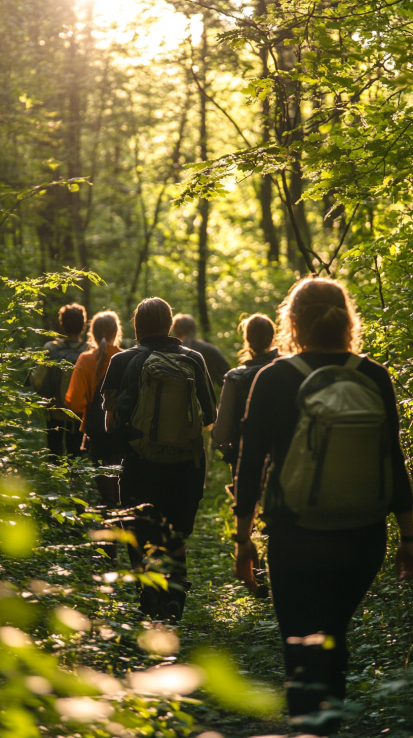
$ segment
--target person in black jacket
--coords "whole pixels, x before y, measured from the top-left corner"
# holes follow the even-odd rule
[[[257,555],[250,537],[256,508],[261,492],[261,474],[267,454],[271,455],[271,472],[267,482],[279,502],[268,522],[268,560],[274,605],[284,645],[288,705],[292,719],[301,731],[324,736],[335,733],[340,723],[340,709],[335,717],[324,708],[339,706],[345,694],[345,673],[347,666],[346,632],[353,613],[362,600],[382,564],[386,548],[386,522],[384,518],[373,524],[347,530],[316,530],[299,526],[295,515],[284,504],[279,477],[299,420],[299,408],[295,400],[304,376],[285,358],[280,358],[259,373],[252,388],[243,425],[243,436],[236,482],[236,574],[244,582],[251,581]],[[294,287],[281,309],[281,338],[287,352],[299,353],[312,370],[329,365],[343,366],[360,343],[359,321],[346,291],[338,282],[307,278]],[[393,496],[390,509],[395,515],[400,529],[401,541],[397,555],[397,569],[400,580],[413,578],[413,547],[412,492],[399,440],[399,422],[393,386],[387,370],[365,356],[357,369],[376,383],[386,409],[393,474]]]
[[[141,554],[129,547],[132,566],[140,565],[147,542],[158,549],[157,555],[161,556],[161,550],[166,548],[172,561],[169,592],[165,596],[151,587],[143,587],[140,599],[141,610],[152,617],[181,618],[189,583],[186,576],[185,540],[192,532],[198,506],[203,494],[205,471],[205,456],[204,452],[198,465],[193,460],[174,463],[159,463],[142,458],[130,448],[126,447],[119,482],[121,504],[123,508],[133,508],[145,504],[144,514],[135,518],[134,530]],[[140,303],[135,311],[135,332],[140,346],[127,350],[112,357],[102,388],[108,431],[114,430],[118,408],[117,401],[125,372],[129,364],[145,346],[148,350],[148,355],[153,351],[184,355],[192,361],[196,372],[195,379],[196,392],[203,415],[203,426],[208,429],[216,418],[216,406],[213,388],[203,357],[195,351],[184,349],[180,340],[169,335],[173,320],[170,305],[156,296]],[[175,534],[171,538],[171,528]]]
[[[210,376],[213,383],[221,387],[223,385],[224,375],[229,371],[230,366],[222,353],[217,347],[212,344],[197,338],[197,325],[192,315],[179,313],[174,317],[172,329],[173,334],[182,341],[183,345],[201,354],[205,361]]]
[[[278,350],[274,347],[276,332],[276,328],[273,322],[266,314],[254,314],[245,319],[239,324],[238,329],[243,335],[243,347],[239,353],[240,365],[225,374],[218,412],[218,416],[211,433],[212,447],[222,450],[224,460],[230,464],[233,477],[235,476],[236,465],[238,460],[242,418],[244,417],[246,404],[251,387],[255,377],[262,368],[273,361],[278,357]]]

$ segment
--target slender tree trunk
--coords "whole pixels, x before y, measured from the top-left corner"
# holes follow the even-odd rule
[[[279,261],[279,239],[273,222],[272,205],[272,183],[271,176],[268,174],[262,177],[258,194],[261,210],[261,226],[268,249],[268,261]],[[269,119],[270,111],[269,101],[264,99],[262,109],[262,142],[267,143],[270,138],[270,123]],[[262,78],[267,78],[269,73],[267,60],[268,56],[268,50],[264,48],[260,52],[260,56],[262,64]],[[256,10],[258,15],[264,15],[267,11],[266,0],[257,0]]]
[[[82,176],[81,163],[81,126],[80,103],[80,93],[79,82],[81,78],[76,39],[73,35],[70,39],[69,56],[69,73],[70,77],[69,88],[68,144],[68,171],[69,179]],[[71,193],[71,201],[74,230],[80,264],[81,268],[89,269],[89,258],[81,212],[81,204],[80,191]],[[89,311],[90,307],[90,283],[87,278],[82,281],[84,307]]]
[[[268,261],[279,261],[279,242],[273,221],[272,208],[272,183],[270,175],[267,174],[263,177],[260,185],[259,196],[261,208],[261,227],[263,231],[265,240],[268,247]]]
[[[199,229],[199,243],[198,266],[198,308],[203,337],[208,339],[210,331],[210,325],[206,297],[207,283],[208,240],[207,228],[208,224],[209,208],[209,201],[205,199],[201,199],[199,204],[198,211],[201,219],[201,223]]]
[[[297,160],[294,164],[290,182],[290,190],[296,222],[303,241],[306,248],[311,248],[312,239],[305,212],[303,201],[298,202],[302,194],[302,179],[300,166]],[[301,273],[304,273],[306,269],[302,254],[296,249],[294,259],[292,262],[293,267]]]
[[[180,163],[181,149],[184,138],[187,121],[191,100],[191,92],[188,85],[187,95],[178,131],[178,137],[175,144],[172,155],[171,160],[175,183],[179,183],[181,180],[180,171],[181,167]]]
[[[199,203],[198,210],[201,221],[199,228],[198,253],[198,276],[197,280],[198,294],[198,309],[202,333],[204,338],[209,338],[210,326],[206,296],[207,286],[208,241],[208,220],[210,208],[209,201],[205,199],[201,199]],[[207,162],[207,121],[206,98],[203,92],[200,90],[200,137],[201,159]],[[203,21],[202,47],[201,56],[201,66],[203,88],[205,88],[206,82],[206,71],[208,51],[208,44],[206,22],[206,14],[204,14]]]
[[[291,175],[288,185],[292,206],[293,215],[302,243],[307,248],[311,248],[311,234],[307,219],[303,201],[299,202],[303,189],[302,175],[300,161],[297,157],[293,165]],[[301,120],[300,102],[297,95],[297,87],[296,82],[285,81],[285,98],[282,102],[283,111],[282,133],[297,128]],[[293,269],[298,270],[302,273],[307,270],[301,249],[297,249],[297,241],[293,223],[288,223],[290,216],[287,209],[284,209],[286,224],[289,263]],[[294,49],[290,46],[278,46],[277,50],[278,54],[278,62],[280,70],[288,71],[294,66],[295,60]],[[290,135],[291,142],[299,138],[299,133],[295,132]],[[294,232],[294,241],[290,238]]]

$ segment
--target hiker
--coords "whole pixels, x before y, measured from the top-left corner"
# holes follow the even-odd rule
[[[158,558],[164,557],[164,566],[169,567],[168,592],[159,591],[150,586],[143,586],[140,596],[140,608],[146,615],[177,620],[181,617],[190,583],[186,576],[185,540],[192,532],[197,508],[202,497],[205,472],[205,460],[202,431],[215,421],[216,411],[213,387],[202,356],[195,351],[183,347],[180,340],[169,335],[173,319],[170,305],[159,297],[144,299],[135,310],[135,331],[139,345],[112,357],[102,388],[107,427],[124,438],[125,450],[119,482],[121,504],[124,509],[143,507],[130,513],[135,516],[133,527],[139,549],[129,548],[132,567],[139,567],[148,553]]]
[[[356,353],[361,343],[360,322],[346,289],[336,280],[306,278],[293,287],[280,309],[280,347],[293,357],[280,358],[259,373],[251,392],[243,425],[243,436],[236,482],[236,572],[239,579],[249,582],[258,556],[250,536],[261,489],[261,473],[268,452],[272,459],[266,483],[263,518],[267,524],[269,568],[274,605],[284,645],[288,705],[292,721],[301,732],[325,736],[336,732],[340,724],[341,703],[345,695],[345,673],[347,666],[346,632],[352,615],[370,587],[383,562],[386,549],[386,514],[394,512],[401,533],[397,557],[398,580],[413,578],[413,545],[412,492],[399,440],[399,422],[393,387],[387,370],[369,358]]]
[[[173,318],[172,332],[174,336],[180,339],[184,346],[200,353],[203,357],[213,384],[222,387],[224,380],[224,375],[229,371],[230,366],[221,351],[214,345],[197,338],[197,325],[192,315],[179,313]]]
[[[53,457],[62,456],[65,452],[69,455],[76,457],[80,455],[83,436],[78,420],[71,418],[60,409],[65,407],[65,397],[73,370],[68,368],[50,367],[39,365],[30,376],[30,383],[39,395],[50,400],[50,404],[46,411],[46,427],[47,443],[50,453]],[[46,342],[43,349],[48,352],[48,358],[54,361],[65,361],[75,365],[78,358],[88,347],[87,342],[82,339],[81,335],[87,320],[86,310],[82,305],[75,303],[60,308],[59,313],[60,332],[67,337]]]
[[[243,336],[243,346],[239,353],[240,365],[236,368],[229,371],[225,376],[218,411],[218,416],[211,433],[212,447],[221,449],[224,460],[230,464],[233,478],[235,476],[236,466],[238,458],[241,433],[241,425],[245,412],[246,404],[251,387],[255,377],[262,367],[272,362],[279,355],[275,345],[276,326],[267,315],[257,313],[243,320],[238,326],[238,330]]]
[[[122,327],[117,312],[105,311],[96,314],[92,319],[88,335],[89,350],[81,354],[76,363],[65,399],[67,406],[83,419],[80,429],[83,433],[83,448],[89,450],[94,467],[101,463],[105,466],[119,464],[121,460],[119,450],[115,448],[113,439],[105,430],[105,413],[102,407],[101,388],[111,357],[120,352],[119,346],[122,340]],[[119,498],[117,480],[115,476],[96,475],[95,480],[101,499],[102,504],[110,509],[116,506]]]

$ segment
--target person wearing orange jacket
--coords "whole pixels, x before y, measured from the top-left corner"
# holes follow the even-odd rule
[[[81,430],[84,434],[83,448],[87,448],[90,452],[93,464],[98,467],[101,463],[106,466],[120,463],[120,458],[105,427],[105,415],[103,410],[100,389],[112,356],[120,351],[119,346],[122,339],[122,327],[117,313],[112,311],[96,313],[91,322],[88,337],[90,349],[79,356],[74,369],[65,399],[67,406],[78,415],[82,417]],[[99,475],[95,479],[100,495],[102,504],[112,509],[118,501],[117,478]]]

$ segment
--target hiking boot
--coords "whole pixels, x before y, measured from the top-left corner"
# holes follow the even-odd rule
[[[153,587],[149,586],[144,586],[141,591],[140,596],[140,610],[146,615],[152,618],[156,618],[159,614],[160,609],[161,607],[160,596],[160,592]]]
[[[174,600],[167,603],[164,609],[163,615],[163,619],[168,620],[175,622],[181,620],[182,612],[179,603],[175,600]]]

